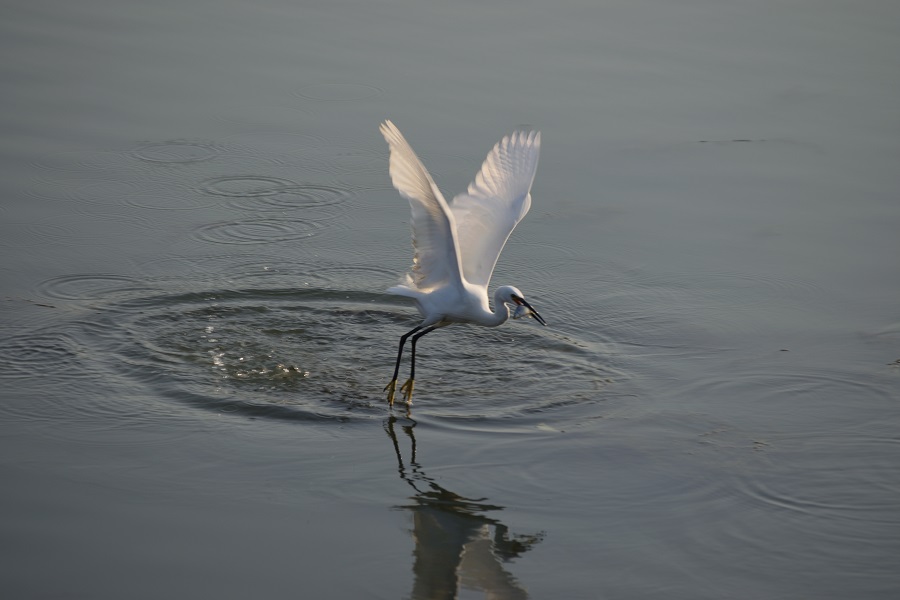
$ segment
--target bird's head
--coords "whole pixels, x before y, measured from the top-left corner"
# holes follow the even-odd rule
[[[523,317],[532,317],[542,325],[546,326],[546,322],[534,308],[526,301],[523,293],[517,288],[513,286],[501,286],[497,291],[495,295],[496,299],[506,304],[510,304],[516,307],[512,315],[513,320]]]

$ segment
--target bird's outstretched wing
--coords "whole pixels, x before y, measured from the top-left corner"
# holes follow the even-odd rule
[[[462,272],[460,263],[454,218],[445,200],[431,177],[401,133],[390,120],[386,120],[379,128],[390,148],[389,172],[394,186],[409,202],[411,207],[411,222],[414,257],[412,272],[412,282],[418,290],[425,291],[450,283],[461,285]]]
[[[449,205],[457,226],[457,238],[463,275],[468,282],[486,287],[505,243],[518,222],[527,214],[531,204],[530,190],[535,176],[540,151],[540,133],[535,131],[517,131],[499,141],[488,155],[474,182],[470,184],[466,193],[456,196]]]

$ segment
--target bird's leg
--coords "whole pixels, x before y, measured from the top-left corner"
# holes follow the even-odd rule
[[[401,391],[404,395],[406,404],[411,406],[412,402],[411,400],[414,384],[415,358],[415,354],[416,344],[419,338],[433,331],[439,327],[435,326],[431,326],[417,333],[412,337],[410,377],[401,387]]]
[[[418,331],[422,329],[422,326],[418,326],[402,336],[401,335],[395,369],[391,380],[384,389],[388,394],[387,399],[390,407],[393,405],[397,381],[402,355],[404,345],[409,337]]]

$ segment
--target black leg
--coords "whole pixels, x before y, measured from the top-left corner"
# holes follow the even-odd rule
[[[403,335],[400,339],[395,369],[391,381],[385,386],[385,390],[388,394],[388,403],[392,406],[393,404],[399,370],[402,357],[403,348],[408,338],[412,335],[421,330],[424,327],[420,325]]]
[[[415,350],[418,339],[424,335],[438,328],[438,326],[430,326],[421,330],[417,332],[409,332],[415,334],[412,338],[410,377],[401,388],[401,392],[404,396],[408,408],[412,402],[411,400],[414,384],[415,358]]]
[[[419,338],[433,331],[439,327],[435,326],[432,326],[427,328],[413,336],[411,346],[411,356],[410,379],[414,379],[415,363],[415,354],[416,344]]]
[[[401,361],[403,349],[406,342],[409,337],[417,332],[422,329],[422,326],[417,326],[417,327],[403,335],[400,339],[398,353],[393,376],[391,380],[397,380],[399,372]],[[413,343],[413,353],[414,351],[414,342]]]

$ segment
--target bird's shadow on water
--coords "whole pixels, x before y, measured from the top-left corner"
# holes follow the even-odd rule
[[[392,415],[384,423],[384,428],[392,442],[398,463],[398,475],[416,492],[409,498],[412,502],[395,508],[412,511],[413,520],[413,538],[415,542],[412,599],[456,598],[460,587],[483,591],[488,597],[502,599],[523,599],[528,597],[527,591],[503,565],[528,551],[543,538],[544,533],[522,536],[510,535],[508,527],[498,520],[487,516],[487,512],[502,510],[502,506],[489,503],[486,498],[467,498],[446,489],[426,474],[417,459],[417,445],[414,430],[417,421]],[[408,460],[404,460],[397,428],[409,441]]]

